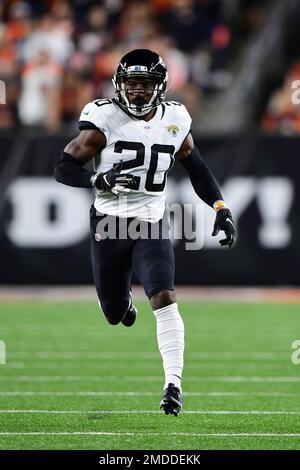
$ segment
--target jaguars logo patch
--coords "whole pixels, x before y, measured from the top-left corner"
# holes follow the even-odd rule
[[[176,137],[179,131],[179,128],[175,125],[171,125],[167,126],[168,133],[169,132],[175,137]]]

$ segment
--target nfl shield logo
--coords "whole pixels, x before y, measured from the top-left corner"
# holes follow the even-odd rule
[[[99,233],[95,233],[95,239],[98,243],[101,239],[101,235]]]

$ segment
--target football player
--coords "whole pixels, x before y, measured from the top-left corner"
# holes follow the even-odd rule
[[[91,226],[91,250],[93,274],[100,306],[108,322],[113,325],[120,323],[128,327],[134,324],[137,313],[131,298],[131,274],[134,269],[149,299],[157,324],[157,338],[159,350],[162,357],[165,376],[163,395],[160,405],[166,414],[177,415],[182,407],[182,394],[181,381],[184,351],[184,325],[178,308],[174,286],[174,254],[170,239],[164,235],[165,191],[168,173],[176,159],[180,161],[187,172],[197,195],[217,212],[212,235],[216,235],[220,230],[225,232],[226,238],[220,241],[221,245],[232,246],[236,237],[236,231],[229,208],[224,201],[218,185],[194,144],[190,131],[191,118],[183,104],[165,101],[168,77],[166,65],[158,54],[146,49],[137,49],[128,53],[121,59],[113,79],[116,95],[115,99],[99,99],[87,104],[82,111],[79,121],[80,134],[67,145],[56,166],[55,174],[56,180],[67,185],[78,187],[95,188],[96,196],[90,212]],[[130,237],[128,228],[132,220],[157,229],[155,237]],[[126,236],[121,235],[120,229],[112,237],[104,235],[98,227],[109,218],[115,222],[126,222]],[[86,170],[83,165],[94,159],[94,171]]]

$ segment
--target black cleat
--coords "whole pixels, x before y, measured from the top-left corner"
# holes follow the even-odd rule
[[[121,321],[123,325],[127,327],[131,327],[135,322],[137,313],[137,309],[135,308],[133,304],[132,303],[124,317]]]
[[[176,417],[182,408],[182,395],[179,390],[174,384],[170,383],[169,383],[167,388],[164,391],[163,397],[160,403],[160,408],[164,409],[166,415],[171,414],[175,415]]]

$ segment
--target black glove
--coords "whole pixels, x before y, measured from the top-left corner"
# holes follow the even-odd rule
[[[123,195],[131,191],[127,186],[131,184],[134,178],[132,174],[120,174],[124,162],[120,162],[111,169],[106,172],[102,173],[97,173],[93,182],[93,185],[98,189],[108,192],[110,192],[118,196]]]
[[[221,209],[217,211],[212,236],[216,236],[219,232],[221,230],[225,232],[226,238],[219,241],[222,246],[228,245],[230,248],[235,241],[237,236],[236,226],[235,227],[230,210],[228,209]]]

